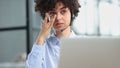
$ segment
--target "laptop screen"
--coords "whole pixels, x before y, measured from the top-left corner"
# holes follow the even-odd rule
[[[69,39],[63,39],[62,41],[61,48],[60,59],[59,64],[59,68],[120,68],[120,38],[101,38],[96,37],[92,38],[85,38]]]

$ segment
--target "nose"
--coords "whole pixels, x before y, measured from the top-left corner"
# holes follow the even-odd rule
[[[56,15],[56,19],[58,20],[62,19],[62,14],[58,13]]]

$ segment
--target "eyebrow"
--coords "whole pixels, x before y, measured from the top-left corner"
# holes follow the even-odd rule
[[[60,8],[60,10],[66,9],[68,7],[63,6],[65,7]],[[55,11],[55,9],[51,10],[54,11]]]
[[[64,6],[65,7],[60,8],[60,10],[68,8]]]

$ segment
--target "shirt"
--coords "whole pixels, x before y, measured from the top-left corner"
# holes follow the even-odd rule
[[[57,68],[58,66],[59,57],[60,49],[60,41],[54,34],[50,36],[45,42],[43,46],[41,46],[34,44],[31,51],[28,56],[27,60],[26,61],[26,68]],[[70,38],[72,38],[76,36],[73,31],[72,32],[69,37]]]

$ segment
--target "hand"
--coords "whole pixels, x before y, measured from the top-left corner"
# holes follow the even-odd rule
[[[45,40],[48,36],[50,33],[51,29],[53,26],[56,16],[56,15],[53,16],[49,22],[48,20],[49,16],[48,13],[46,13],[45,18],[42,24],[42,28],[40,34],[39,35],[36,43],[39,45],[43,45],[43,44]]]

